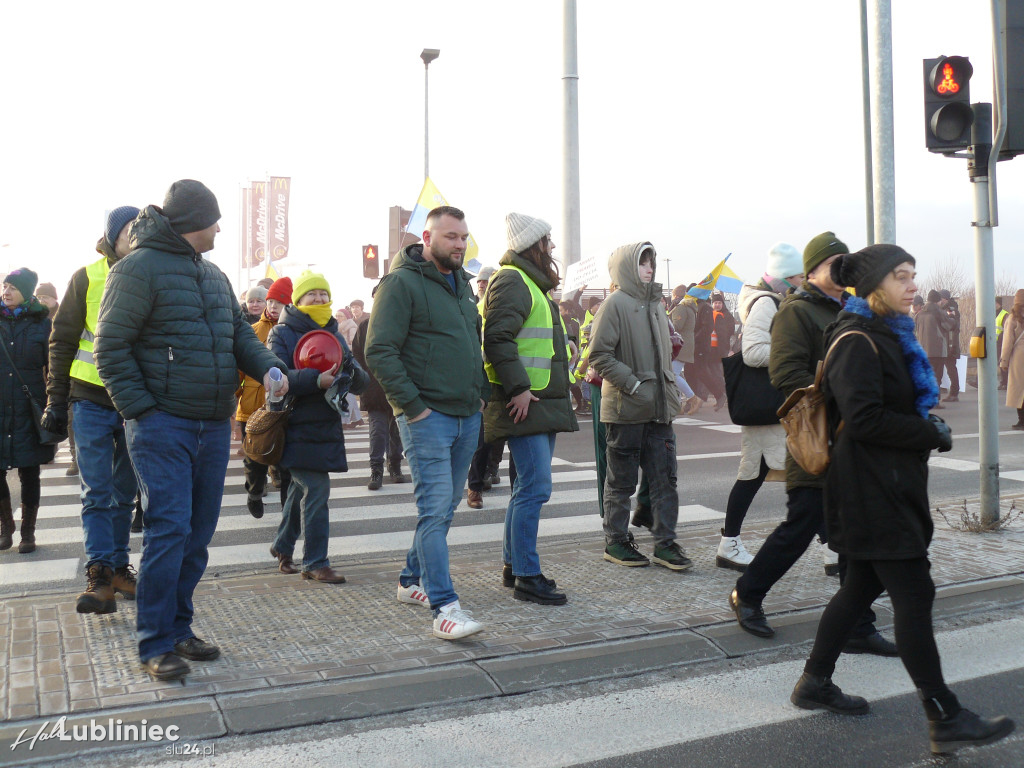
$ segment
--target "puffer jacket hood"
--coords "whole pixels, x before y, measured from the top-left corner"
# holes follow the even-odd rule
[[[132,250],[143,248],[149,248],[167,253],[179,254],[197,260],[201,258],[189,242],[171,228],[170,222],[159,207],[150,204],[133,222],[129,231],[129,242]]]
[[[761,298],[767,296],[773,298],[777,304],[782,301],[783,295],[774,291],[762,280],[756,285],[745,285],[742,287],[738,297],[737,306],[738,314],[740,322],[745,324],[754,303]]]
[[[657,274],[656,251],[651,243],[647,241],[621,246],[614,251],[609,258],[608,267],[612,281],[629,296],[642,301],[649,300],[653,297],[661,296],[662,290],[661,284],[654,281]],[[649,250],[654,270],[654,275],[651,282],[646,284],[640,281],[638,268],[641,256]]]
[[[107,241],[105,236],[101,235],[96,245],[95,250],[102,255],[106,257],[108,266],[112,266],[122,258],[117,255],[114,249]]]

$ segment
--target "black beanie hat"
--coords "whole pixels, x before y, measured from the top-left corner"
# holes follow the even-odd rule
[[[198,181],[187,179],[174,182],[166,193],[162,208],[164,214],[170,221],[172,229],[179,235],[204,230],[216,223],[221,217],[216,197],[205,185]]]
[[[16,269],[9,273],[3,280],[3,282],[14,286],[21,293],[23,298],[26,302],[33,296],[38,280],[37,274],[29,268],[25,267]]]
[[[851,254],[841,255],[830,264],[830,272],[833,282],[846,287],[854,287],[858,296],[865,298],[872,293],[893,269],[904,262],[916,263],[914,257],[898,246],[890,244],[875,244]]]

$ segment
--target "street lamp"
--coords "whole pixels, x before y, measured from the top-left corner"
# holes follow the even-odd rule
[[[429,177],[429,135],[428,128],[429,124],[428,115],[428,104],[429,64],[439,57],[440,53],[439,49],[434,49],[424,48],[420,55],[425,67],[424,110],[424,173],[425,179]]]

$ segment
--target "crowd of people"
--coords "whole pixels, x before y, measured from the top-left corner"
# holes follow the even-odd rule
[[[926,492],[929,451],[951,449],[951,430],[937,414],[943,371],[950,379],[946,403],[958,402],[959,312],[947,290],[918,301],[914,258],[896,245],[875,245],[853,252],[831,231],[815,236],[802,251],[782,242],[770,249],[762,278],[741,288],[734,318],[721,294],[682,284],[664,296],[654,244],[644,241],[620,246],[609,257],[610,294],[580,305],[581,291],[556,303],[561,280],[549,223],[517,212],[506,216],[508,248],[497,264],[473,277],[462,267],[470,234],[464,212],[448,205],[430,210],[420,242],[401,249],[374,290],[372,313],[360,299],[335,310],[329,281],[312,271],[260,283],[235,296],[226,275],[203,255],[213,249],[221,215],[215,195],[197,180],[172,183],[161,205],[115,207],[95,248],[99,257],[76,272],[58,306],[56,292],[25,267],[4,277],[1,307],[3,422],[0,549],[11,549],[16,528],[5,471],[16,467],[22,484],[20,553],[32,552],[40,497],[40,466],[53,460],[56,447],[43,434],[66,434],[73,416],[81,488],[87,586],[75,605],[80,613],[116,612],[118,596],[136,601],[138,650],[143,669],[157,681],[183,678],[192,662],[216,659],[221,648],[193,633],[193,593],[205,569],[220,510],[234,421],[241,434],[272,392],[289,412],[283,453],[272,467],[247,457],[243,461],[248,512],[260,519],[269,483],[280,488],[282,514],[270,551],[280,572],[334,585],[346,580],[328,559],[330,474],[348,470],[345,430],[369,421],[369,489],[411,481],[418,522],[397,583],[397,601],[431,610],[433,635],[453,641],[482,632],[485,624],[462,605],[450,569],[447,536],[459,503],[480,509],[508,445],[511,492],[505,513],[501,581],[515,599],[558,607],[569,602],[568,591],[544,574],[537,542],[540,517],[550,497],[557,434],[579,430],[577,414],[591,412],[606,562],[628,567],[659,566],[682,573],[694,565],[677,539],[678,496],[675,421],[714,399],[716,411],[728,405],[722,360],[735,352],[784,396],[813,382],[819,362],[827,359],[823,384],[834,445],[830,470],[811,475],[792,458],[779,423],[743,425],[738,475],[730,494],[715,564],[741,573],[728,599],[741,629],[763,638],[775,634],[761,606],[768,592],[818,538],[841,585],[822,616],[813,648],[790,700],[798,707],[858,715],[870,709],[865,699],[845,694],[831,680],[840,652],[898,656],[920,692],[934,752],[995,741],[1014,729],[1008,718],[983,718],[965,709],[945,683],[932,628],[934,589],[927,555],[933,529]],[[1024,289],[998,318],[1000,368],[1007,373],[1006,393],[1024,429]],[[740,538],[743,520],[764,481],[786,481],[787,516],[752,556]],[[341,353],[327,369],[300,366],[295,352],[312,333],[331,336]],[[885,590],[893,603],[895,643],[878,633],[871,604]],[[143,509],[143,550],[138,575],[127,561],[136,498]],[[650,528],[654,550],[643,554],[629,526]]]

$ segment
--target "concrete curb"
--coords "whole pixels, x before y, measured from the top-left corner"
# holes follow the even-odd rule
[[[372,675],[336,682],[305,683],[243,693],[224,693],[138,707],[101,710],[65,716],[5,722],[0,727],[0,744],[25,740],[8,757],[8,765],[52,764],[86,754],[134,749],[148,745],[188,757],[197,740],[261,732],[384,715],[426,707],[521,694],[548,688],[640,674],[670,667],[745,656],[811,642],[822,611],[821,607],[770,616],[777,635],[769,640],[752,637],[733,622],[722,622],[621,640],[601,641],[566,648],[520,653],[435,667]],[[996,608],[1024,604],[1024,576],[1004,576],[939,588],[935,604],[935,617],[948,618]],[[177,726],[179,740],[110,740],[95,742],[45,738],[56,733],[62,721],[65,735],[73,734],[76,727],[145,726],[149,729]],[[888,626],[892,614],[884,598],[875,606],[879,625]],[[30,751],[29,744],[35,734],[40,734]]]

